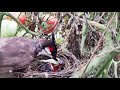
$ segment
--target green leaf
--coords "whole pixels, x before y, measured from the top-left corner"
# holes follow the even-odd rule
[[[110,78],[110,77],[107,72],[106,69],[105,69],[102,74],[101,76],[103,76],[100,78]]]
[[[109,64],[112,60],[112,59],[111,55],[112,56],[111,54],[109,58],[109,55],[106,59],[106,60],[102,65],[102,66],[97,72],[95,76],[95,78],[98,78],[103,72],[105,76],[106,72],[107,73],[105,69]]]
[[[117,55],[117,52],[113,51],[105,54],[101,54],[106,52],[106,51],[111,49],[115,47],[114,46],[112,39],[112,34],[110,32],[106,32],[105,39],[104,47],[100,54],[101,55],[95,56],[94,56],[87,68],[84,74],[83,73],[83,77],[90,74],[90,73],[94,73],[95,77],[99,77],[103,72],[105,69],[109,64],[115,55]]]

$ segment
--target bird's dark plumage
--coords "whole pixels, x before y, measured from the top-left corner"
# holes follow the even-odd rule
[[[15,65],[22,66],[29,63],[33,58],[34,57],[35,45],[36,44],[32,43],[32,40],[25,38],[20,38],[14,37],[16,38],[1,38],[0,41],[0,66],[7,66],[5,65],[10,66],[8,65],[13,66]]]
[[[0,68],[12,67],[19,66],[23,66],[29,64],[43,48],[48,47],[54,47],[54,42],[50,41],[52,40],[42,39],[30,39],[22,37],[13,37],[9,38],[0,38]]]

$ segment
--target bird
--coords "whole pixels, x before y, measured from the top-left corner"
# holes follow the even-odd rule
[[[42,60],[39,61],[46,63],[45,66],[42,67],[47,69],[44,71],[48,70],[47,71],[55,72],[59,72],[59,71],[64,69],[65,64],[63,60],[59,58],[57,58],[55,59],[59,62],[55,62],[55,60],[54,59]],[[40,66],[40,71],[42,69]]]
[[[23,37],[14,37],[4,38],[0,38],[0,73],[1,76],[0,77],[5,77],[5,75],[1,75],[2,74],[1,73],[5,73],[5,71],[8,72],[10,70],[14,69],[16,67],[20,67],[24,66],[29,65],[30,62],[36,57],[42,54],[45,55],[47,55],[51,57],[52,58],[52,63],[57,64],[59,63],[57,59],[56,60],[57,48],[55,42],[54,34],[52,34],[52,39],[50,40],[41,38],[31,39]],[[51,60],[50,58],[47,62],[50,62]],[[4,72],[3,70],[4,68]]]

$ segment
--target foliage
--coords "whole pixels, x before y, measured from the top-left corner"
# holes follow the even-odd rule
[[[56,18],[58,19],[58,23],[54,29],[55,36],[56,40],[57,45],[58,43],[59,49],[59,50],[63,51],[57,55],[63,54],[67,55],[66,56],[68,61],[65,62],[71,62],[68,60],[74,61],[72,65],[78,65],[77,67],[73,66],[73,67],[68,64],[69,67],[66,66],[65,70],[69,71],[71,67],[72,72],[71,76],[68,77],[75,78],[86,78],[84,77],[91,78],[111,78],[116,77],[114,78],[119,78],[119,72],[118,67],[119,69],[120,52],[120,48],[119,44],[120,40],[120,13],[118,12],[47,12],[25,12],[27,19],[24,25],[21,23],[18,18],[14,17],[15,16],[8,12],[0,12],[0,38],[3,31],[2,28],[1,23],[3,20],[5,15],[10,17],[18,24],[16,34],[12,36],[19,37],[28,37],[33,39],[34,38],[49,38],[51,35],[51,31],[48,35],[44,33],[44,29],[48,29],[48,24],[49,18],[51,15]],[[49,16],[46,21],[43,21],[45,15],[49,15]],[[66,52],[68,55],[65,54]],[[66,76],[67,74],[64,73]],[[113,65],[114,67],[111,66]]]

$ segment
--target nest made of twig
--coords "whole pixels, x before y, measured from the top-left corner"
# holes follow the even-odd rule
[[[15,72],[15,74],[17,77],[18,79],[18,77],[23,78],[68,78],[72,76],[73,74],[78,68],[80,64],[80,62],[72,53],[68,52],[63,52],[62,50],[58,50],[58,52],[57,57],[63,60],[65,64],[62,70],[60,70],[56,72],[49,71],[45,70],[39,70],[39,72],[37,68],[41,66],[40,65],[45,65],[45,63],[42,63],[40,64],[38,59],[38,61],[31,62],[33,63],[31,65],[30,63],[28,70],[25,72]],[[41,59],[39,58],[44,59],[48,57],[41,56],[41,57],[38,58]]]

